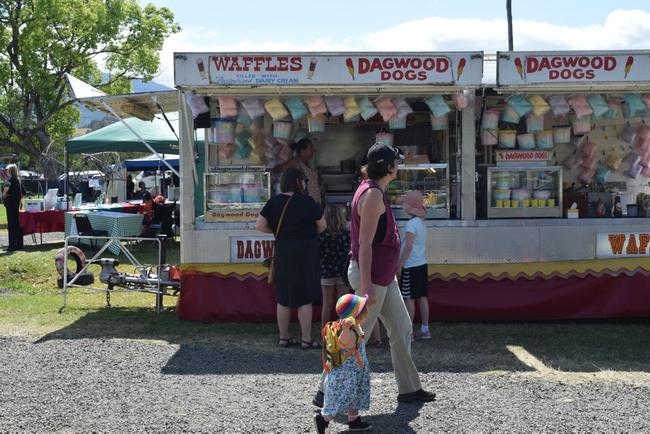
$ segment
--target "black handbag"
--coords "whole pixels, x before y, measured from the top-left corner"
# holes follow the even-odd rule
[[[270,257],[265,259],[263,263],[264,266],[269,268],[268,276],[267,277],[267,282],[272,285],[275,281],[275,262],[274,258],[275,256],[275,252],[274,255]],[[293,195],[291,195],[285,204],[282,210],[275,232],[274,236],[277,244],[277,238],[282,224],[284,219],[285,212],[291,199],[292,199]]]

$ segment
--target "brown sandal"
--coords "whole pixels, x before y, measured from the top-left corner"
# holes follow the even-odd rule
[[[307,341],[303,340],[302,341],[300,345],[302,350],[303,349],[317,349],[321,348],[321,344],[316,341],[313,338],[311,341]]]
[[[299,342],[291,338],[280,338],[278,344],[279,347],[288,347],[295,346],[300,344]]]

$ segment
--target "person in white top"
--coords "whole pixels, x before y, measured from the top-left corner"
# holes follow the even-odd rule
[[[401,238],[401,252],[398,264],[397,275],[400,280],[400,289],[412,323],[414,319],[416,299],[420,310],[421,325],[420,332],[413,332],[413,339],[430,339],[431,337],[428,325],[429,321],[429,307],[427,294],[428,276],[426,253],[427,232],[423,219],[426,215],[426,211],[421,193],[417,191],[410,191],[402,199],[402,209],[412,217],[405,225],[404,234]]]

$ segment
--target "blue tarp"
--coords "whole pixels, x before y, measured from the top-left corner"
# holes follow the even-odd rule
[[[163,170],[168,170],[168,168],[161,160],[157,158],[148,157],[139,159],[125,160],[124,164],[127,171],[148,170],[154,170],[158,169]],[[178,169],[179,167],[179,156],[165,156],[165,161],[167,161],[173,168]]]

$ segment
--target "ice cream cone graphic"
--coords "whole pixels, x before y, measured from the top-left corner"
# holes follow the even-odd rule
[[[316,58],[311,58],[310,63],[308,69],[307,79],[312,80],[314,75],[318,59]]]
[[[624,77],[626,79],[629,73],[634,62],[634,57],[632,56],[628,56],[625,66],[624,71],[625,74]]]
[[[466,60],[465,58],[461,58],[458,64],[457,71],[457,75],[456,79],[459,80],[462,75],[464,68],[466,64]]]
[[[351,58],[347,58],[346,61],[346,65],[349,73],[353,80],[355,80],[354,71],[354,66],[353,62]]]
[[[523,66],[520,58],[518,57],[514,59],[514,63],[516,67],[518,73],[521,79],[523,80]]]

